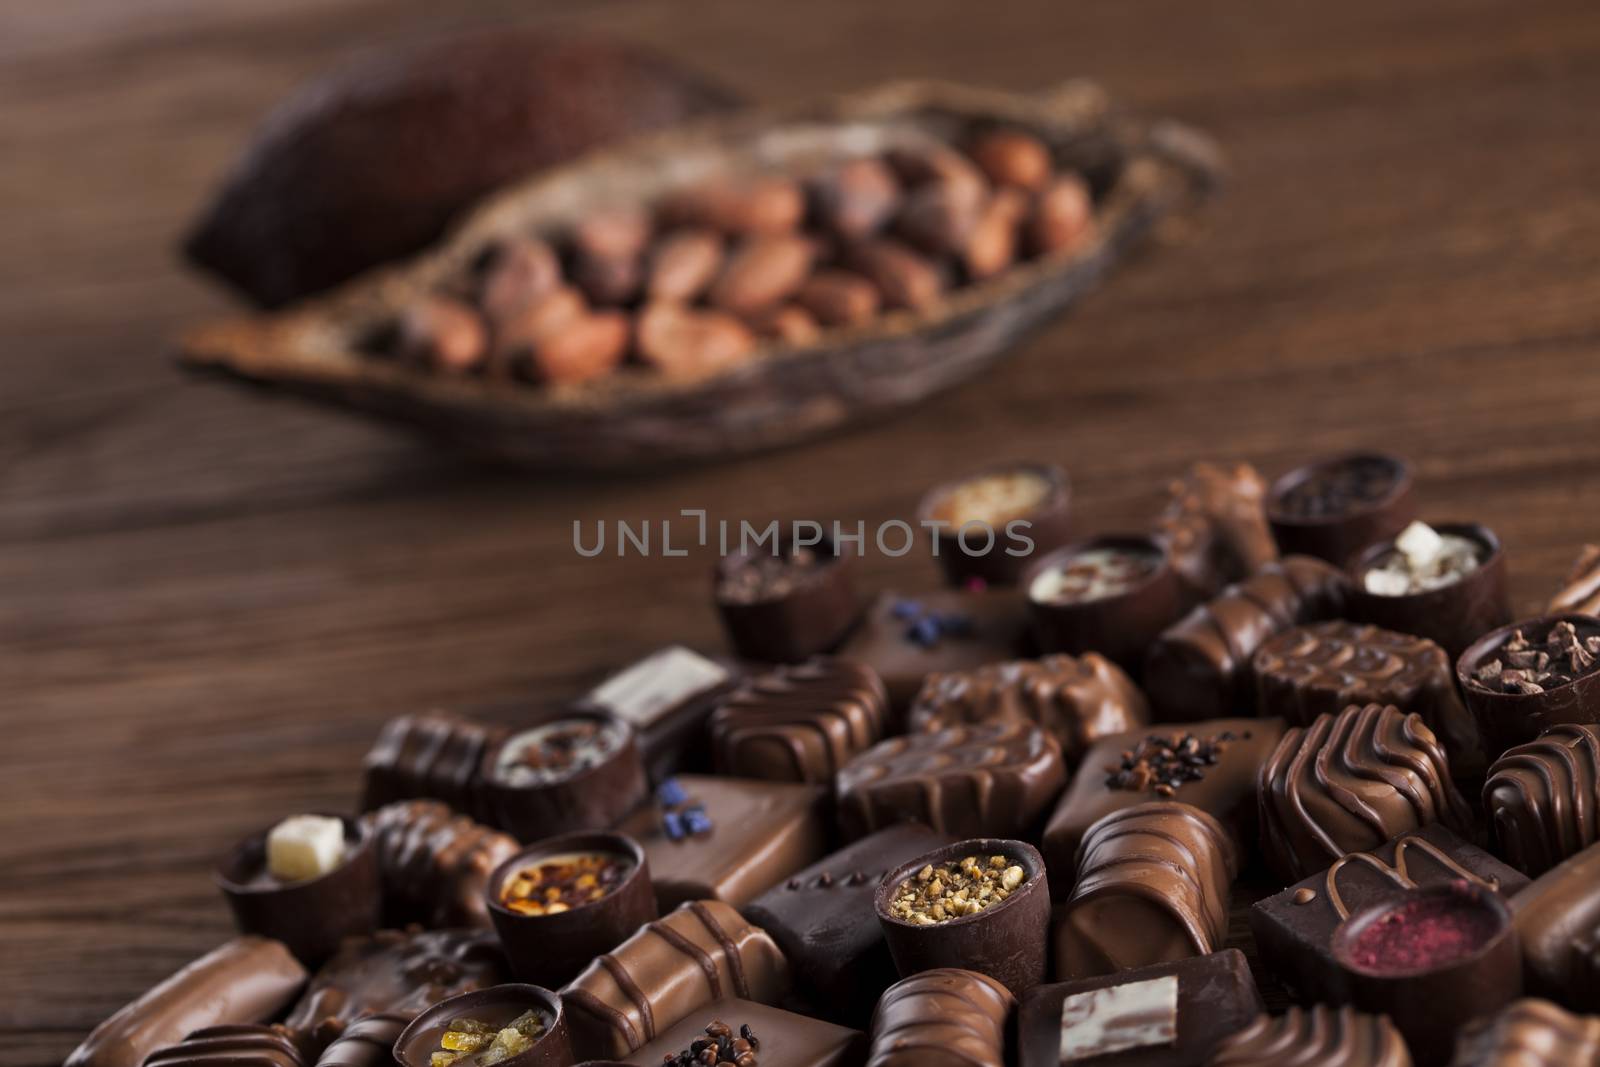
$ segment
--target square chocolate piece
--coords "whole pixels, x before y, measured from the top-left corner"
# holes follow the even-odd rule
[[[747,1000],[724,999],[688,1016],[622,1061],[640,1067],[658,1067],[673,1062],[697,1040],[708,1038],[707,1028],[721,1022],[731,1030],[730,1040],[741,1039],[747,1026],[759,1048],[757,1055],[761,1067],[851,1067],[860,1063],[866,1047],[866,1036],[861,1032]]]
[[[1106,815],[1149,801],[1169,799],[1195,806],[1218,818],[1242,847],[1254,840],[1257,821],[1255,804],[1257,771],[1278,743],[1285,727],[1281,718],[1262,719],[1223,719],[1181,724],[1158,724],[1100,739],[1087,752],[1076,775],[1047,824],[1041,847],[1056,895],[1065,896],[1075,883],[1075,855],[1087,828]]]
[[[1037,987],[1023,998],[1019,1019],[1020,1067],[1188,1067],[1206,1062],[1221,1042],[1250,1023],[1263,1009],[1246,959],[1237,949],[1097,977]]]
[[[603,709],[627,722],[638,734],[641,752],[652,781],[658,781],[681,769],[710,769],[709,750],[702,738],[706,719],[719,698],[739,681],[737,673],[723,664],[682,646],[667,646],[610,676],[577,701],[579,707]]]
[[[917,823],[901,823],[872,834],[827,857],[767,891],[741,910],[746,919],[769,932],[788,958],[801,996],[825,1017],[854,1025],[868,1025],[878,997],[899,978],[874,907],[874,895],[884,876],[898,866],[957,839]]]
[[[1028,623],[1025,601],[1013,591],[939,590],[911,595],[888,592],[881,594],[838,655],[865,663],[878,673],[888,689],[892,709],[903,716],[929,673],[968,670],[991,663],[1011,660],[1026,654]]]
[[[1508,899],[1530,880],[1440,824],[1432,823],[1393,839],[1374,850],[1347,854],[1327,869],[1253,905],[1248,917],[1263,966],[1274,972],[1302,1001],[1343,1003],[1349,998],[1330,949],[1334,934],[1348,917],[1411,889],[1444,885],[1461,879],[1495,891]]]
[[[669,779],[657,788],[654,800],[615,827],[636,839],[644,849],[660,910],[664,913],[687,901],[717,899],[739,907],[820,858],[828,848],[823,809],[826,792],[817,786],[721,777],[682,775]]]

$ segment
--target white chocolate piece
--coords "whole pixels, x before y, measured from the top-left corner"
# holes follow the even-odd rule
[[[1177,1038],[1177,1023],[1179,979],[1171,975],[1156,979],[1113,986],[1067,997],[1062,1004],[1060,1064],[1071,1064],[1127,1050],[1173,1045]]]
[[[334,817],[314,815],[298,815],[282,820],[268,833],[266,844],[268,874],[282,882],[297,882],[310,880],[330,873],[343,863],[346,850],[344,821]]]
[[[1420,521],[1413,521],[1395,538],[1394,545],[1407,559],[1413,569],[1421,570],[1431,565],[1442,553],[1444,546],[1444,539],[1427,524]]]
[[[1384,569],[1374,569],[1367,572],[1364,579],[1366,591],[1375,595],[1388,596],[1402,596],[1410,592],[1411,580],[1404,574]]]
[[[656,653],[609,679],[590,693],[588,700],[625,720],[640,731],[647,729],[665,711],[694,694],[708,690],[727,681],[730,673],[716,663],[682,646],[671,646]]]

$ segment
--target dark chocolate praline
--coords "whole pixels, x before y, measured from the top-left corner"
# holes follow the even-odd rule
[[[1394,547],[1392,536],[1364,546],[1349,562],[1346,570],[1352,580],[1347,607],[1349,619],[1433,640],[1455,658],[1483,634],[1511,620],[1505,553],[1497,534],[1483,525],[1472,523],[1440,523],[1433,527],[1437,533],[1458,536],[1474,542],[1480,547],[1478,567],[1445,586],[1428,591],[1388,596],[1367,591],[1364,582],[1365,573]]]
[[[296,882],[280,882],[267,873],[266,841],[272,826],[250,835],[227,853],[214,870],[214,880],[226,898],[240,932],[281,940],[301,962],[313,967],[331,956],[346,937],[370,934],[380,923],[382,901],[379,868],[372,831],[360,820],[342,815],[330,817],[339,818],[344,828],[345,853],[338,867],[320,876]]]
[[[1312,555],[1341,567],[1363,547],[1399,533],[1416,515],[1411,464],[1400,457],[1380,452],[1351,452],[1318,460],[1292,470],[1275,481],[1268,492],[1264,508],[1281,553]],[[1366,466],[1389,482],[1386,489],[1376,490],[1364,499],[1325,514],[1311,514],[1310,509],[1294,507],[1296,494],[1303,493],[1314,480],[1357,465]]]
[[[487,906],[496,931],[519,980],[556,989],[575,977],[593,958],[616,947],[646,923],[659,917],[645,852],[631,836],[611,832],[580,832],[554,837],[529,846],[502,863],[489,877],[486,893]],[[619,884],[600,899],[556,914],[530,915],[508,908],[502,898],[503,887],[516,873],[545,858],[578,853],[594,853],[618,856],[631,865]]]
[[[961,526],[939,526],[932,535],[938,562],[948,584],[955,587],[977,582],[987,586],[1015,586],[1036,558],[1065,544],[1069,535],[1070,482],[1064,469],[1052,464],[1024,462],[993,465],[937,485],[925,494],[916,509],[919,523],[938,522],[940,506],[961,488],[989,478],[1001,478],[1011,475],[1033,476],[1041,481],[1045,496],[1025,511],[996,526],[968,528],[964,534]],[[1032,542],[1032,549],[1014,556],[1006,550],[1020,551],[1021,542],[1009,534],[1010,523],[1019,520],[1027,523],[1027,529],[1017,531]]]
[[[511,735],[484,753],[480,785],[494,825],[525,843],[562,833],[602,829],[613,825],[647,799],[649,787],[635,732],[623,719],[598,710],[575,710]],[[529,733],[549,730],[563,723],[591,723],[610,746],[598,762],[564,772],[552,772],[539,781],[513,781],[513,769],[503,765],[509,748],[524,741]]]
[[[562,999],[550,990],[532,984],[507,984],[461,994],[441,1002],[421,1013],[408,1025],[395,1042],[393,1054],[400,1067],[431,1067],[431,1054],[440,1049],[439,1039],[453,1021],[465,1018],[503,1024],[530,1009],[539,1010],[545,1022],[545,1029],[527,1050],[500,1061],[495,1067],[572,1067],[575,1061]]]
[[[1456,675],[1469,710],[1477,721],[1486,756],[1493,761],[1510,748],[1533,741],[1549,727],[1565,723],[1600,724],[1600,670],[1594,670],[1565,684],[1536,693],[1513,693],[1492,691],[1475,681],[1475,675],[1519,632],[1535,643],[1541,642],[1556,623],[1570,622],[1581,638],[1600,634],[1600,620],[1593,616],[1571,613],[1550,615],[1511,623],[1486,633],[1462,653],[1456,662]]]
[[[859,617],[863,608],[854,583],[858,557],[848,546],[838,545],[825,538],[811,549],[820,562],[813,571],[798,578],[792,587],[770,596],[758,595],[750,599],[731,599],[722,588],[730,575],[762,554],[762,549],[723,556],[713,571],[713,597],[730,643],[739,657],[757,662],[794,663],[833,649],[844,639]],[[787,559],[791,550],[787,541],[778,543],[773,553]]]
[[[1114,534],[1102,536],[1048,553],[1029,569],[1022,580],[1037,645],[1041,653],[1062,652],[1077,654],[1094,651],[1107,657],[1138,678],[1148,648],[1158,635],[1181,616],[1187,606],[1182,587],[1164,541],[1145,535]],[[1152,570],[1131,588],[1110,595],[1080,600],[1050,600],[1035,594],[1041,579],[1086,553],[1104,550],[1121,551],[1149,557],[1154,561]]]

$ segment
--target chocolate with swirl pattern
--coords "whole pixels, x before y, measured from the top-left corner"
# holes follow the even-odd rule
[[[1368,704],[1318,716],[1309,726],[1289,729],[1260,771],[1257,790],[1263,852],[1269,867],[1287,881],[1296,881],[1323,869],[1349,853],[1371,849],[1397,836],[1437,821],[1467,836],[1472,827],[1471,811],[1451,781],[1448,759],[1436,736],[1417,713],[1408,714],[1391,705]]]
[[[1484,806],[1492,827],[1498,853],[1512,865],[1534,877],[1600,840],[1600,725],[1562,724],[1548,730],[1536,740],[1507,750],[1493,765],[1484,789]]]
[[[1516,929],[1522,947],[1528,991],[1554,999],[1573,1009],[1600,1013],[1600,845],[1594,845],[1570,857],[1537,878],[1511,900]]]
[[[723,701],[708,720],[718,773],[750,778],[827,784],[848,759],[880,740],[886,729],[889,702],[883,683],[870,668],[851,660],[819,656],[803,664],[775,668],[748,681]]]
[[[1076,859],[1077,881],[1054,927],[1056,980],[1078,979],[1211,953],[1222,947],[1227,934],[1230,887],[1238,869],[1238,855],[1230,835],[1213,816],[1194,806],[1174,801],[1152,801],[1114,812],[1094,823],[1085,834]]]
[[[1157,533],[1166,543],[1174,565],[1192,603],[1215,596],[1227,583],[1240,581],[1278,557],[1278,549],[1265,513],[1266,484],[1255,467],[1243,463],[1228,467],[1199,461],[1181,478],[1170,483],[1170,501],[1156,522]]]
[[[578,1056],[598,1059],[625,1058],[692,1013],[728,996],[773,1005],[790,986],[790,970],[780,950],[767,932],[745,921],[734,908],[720,901],[690,901],[664,917],[646,924],[610,953],[601,955],[560,991]]]
[[[304,1067],[307,1061],[306,1051],[296,1033],[284,1026],[253,1024],[237,1024],[208,1027],[192,1032],[180,1042],[157,1050],[145,1058],[143,1067]]]
[[[1600,1067],[1600,1016],[1570,1014],[1550,1001],[1534,998],[1525,998],[1513,1002],[1496,1015],[1468,1025],[1458,1040],[1453,1067]]]
[[[1591,544],[1584,546],[1562,586],[1548,604],[1548,614],[1578,613],[1600,615],[1600,545]]]
[[[836,777],[840,829],[850,841],[900,821],[917,821],[956,837],[1023,837],[1041,819],[1063,787],[1066,775],[1057,739],[1032,724],[1019,721],[1001,721],[892,738],[855,757]]]
[[[1248,578],[1229,587],[1169,627],[1154,642],[1147,653],[1143,682],[1159,722],[1180,722],[1251,713],[1256,702],[1250,661],[1262,643],[1292,626],[1335,617],[1343,607],[1348,581],[1342,572],[1314,556],[1292,556],[1266,564]]]
[[[1387,1016],[1364,1015],[1349,1007],[1333,1007],[1319,1004],[1307,1009],[1291,1006],[1283,1016],[1260,1015],[1253,1023],[1226,1041],[1208,1062],[1208,1067],[1412,1067],[1413,1062],[1404,1040]]]
[[[444,712],[401,715],[387,722],[363,761],[364,781],[363,810],[370,811],[399,800],[422,798],[438,800],[481,821],[490,821],[491,816],[483,790],[482,765],[486,753],[506,737],[507,730],[472,722]]]
[[[1365,625],[1336,620],[1293,628],[1265,642],[1253,658],[1252,673],[1256,682],[1258,715],[1279,715],[1292,725],[1305,725],[1322,713],[1335,713],[1353,704],[1389,704],[1420,715],[1443,744],[1456,779],[1481,782],[1485,764],[1477,725],[1458,694],[1451,660],[1442,647],[1428,639]]]
[[[987,665],[968,671],[931,674],[926,680],[909,713],[910,732],[929,732],[963,724],[1009,721],[1033,723],[1055,736],[1067,767],[1075,767],[1089,746],[1102,737],[1136,729],[1149,721],[1149,707],[1143,694],[1122,669],[1098,653],[1075,656],[1063,654]]]
[[[955,968],[939,968],[917,973],[894,984],[881,996],[874,1014],[871,1051],[867,1067],[1004,1067],[1006,1030],[1016,1002],[1011,992],[997,980],[976,972]]]
[[[399,927],[415,922],[427,927],[486,927],[490,925],[485,898],[486,883],[494,868],[521,848],[516,839],[457,814],[444,804],[433,800],[410,800],[389,804],[362,817],[374,837],[383,887],[386,923]]]

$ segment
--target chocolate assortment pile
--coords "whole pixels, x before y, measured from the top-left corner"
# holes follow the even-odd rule
[[[825,342],[830,333],[861,329],[896,311],[930,312],[957,289],[994,278],[1019,263],[1081,247],[1094,233],[1094,202],[1083,176],[1057,168],[1047,145],[1026,131],[998,128],[975,132],[958,144],[925,138],[876,154],[820,164],[808,173],[727,174],[701,179],[648,204],[621,204],[577,220],[561,231],[516,235],[483,250],[468,271],[414,303],[367,347],[373,358],[395,360],[442,375],[469,376],[566,387],[632,371],[678,380],[706,377],[749,362],[765,347],[805,347]],[[1025,502],[1029,486],[1017,485],[1016,502]]]
[[[1600,630],[1592,547],[1540,617],[1515,620],[1505,591],[1506,550],[1486,526],[1417,521],[1408,462],[1369,453],[1326,458],[1269,483],[1247,465],[1199,464],[1175,482],[1147,528],[1070,539],[1066,474],[1045,463],[991,469],[931,489],[922,512],[947,524],[1036,522],[1032,559],[1002,561],[1005,539],[941,541],[940,581],[895,590],[859,588],[852,556],[823,541],[722,559],[707,585],[733,654],[665,647],[558,704],[403,716],[384,726],[364,762],[357,812],[289,812],[228,850],[215,871],[240,933],[106,1020],[69,1059],[66,1067],[197,1067],[223,1060],[284,1067],[614,1067],[619,1064],[724,1067],[1199,1067],[1224,1064],[1501,1067],[1600,1065]],[[1028,151],[997,135],[960,163],[1042,189],[1049,161],[1015,173]],[[812,190],[811,207],[871,232],[911,206],[891,197],[875,214]],[[606,280],[602,259],[577,259],[590,286]],[[1289,997],[1288,1012],[1265,1013],[1262,991]]]

